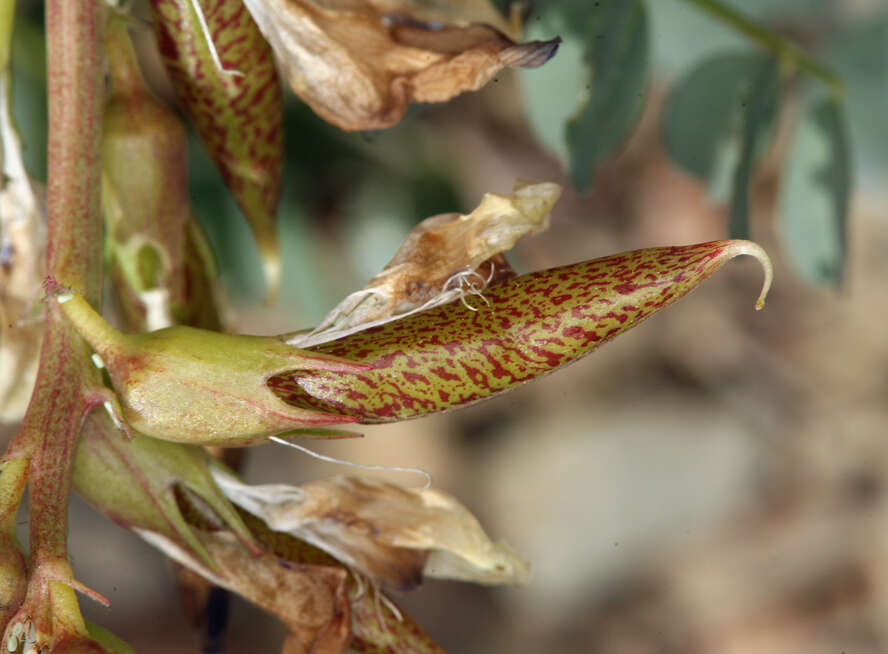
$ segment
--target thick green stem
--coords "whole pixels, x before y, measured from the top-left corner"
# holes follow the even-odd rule
[[[837,99],[841,99],[844,94],[844,87],[840,78],[832,71],[792,42],[784,38],[729,6],[717,0],[685,0],[773,53],[792,67],[802,69],[823,82]]]
[[[48,173],[48,215],[47,272],[63,285],[81,291],[92,304],[97,305],[101,288],[100,145],[104,94],[103,75],[103,3],[48,0],[46,6],[49,114]]]
[[[103,8],[100,3],[49,0],[46,4],[49,118],[47,271],[64,285],[82,290],[85,296],[97,303],[101,285],[100,145],[103,94],[102,47]],[[21,432],[30,432],[41,440],[32,458],[31,546],[33,555],[66,558],[67,497],[70,485],[70,465],[85,408],[84,385],[96,377],[87,346],[58,312],[48,307],[44,343],[35,390]]]
[[[99,301],[101,286],[100,141],[104,92],[103,73],[103,44],[104,4],[92,1],[46,0],[46,18],[49,112],[47,263],[47,273],[66,286],[80,290],[94,305]],[[67,561],[67,501],[70,488],[72,460],[83,417],[90,405],[90,394],[102,381],[90,359],[90,350],[53,303],[47,303],[43,341],[36,384],[19,433],[11,444],[5,459],[30,458],[30,584],[27,598],[18,615],[23,620],[47,614],[42,602],[52,582],[73,583]],[[83,624],[75,602],[53,602],[52,625]],[[53,629],[45,622],[36,625],[39,632]]]

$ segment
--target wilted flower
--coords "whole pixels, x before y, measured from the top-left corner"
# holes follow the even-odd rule
[[[38,355],[42,338],[42,322],[31,315],[44,274],[45,224],[45,209],[42,193],[25,171],[20,138],[14,127],[10,95],[10,69],[0,69],[0,371],[0,422],[15,422],[23,416],[36,376]]]
[[[443,214],[425,219],[412,230],[388,264],[360,290],[347,296],[310,333],[286,336],[287,343],[303,347],[332,340],[346,334],[456,300],[470,293],[478,294],[492,281],[514,276],[505,259],[498,255],[512,249],[519,238],[548,229],[551,210],[563,192],[559,185],[547,182],[537,183],[517,182],[511,195],[485,194],[477,208],[469,214]]]
[[[247,485],[222,469],[214,468],[214,476],[222,491],[232,502],[264,520],[272,530],[288,533],[314,545],[374,580],[404,589],[413,587],[420,582],[423,575],[489,584],[517,583],[526,580],[528,565],[505,543],[493,543],[486,535],[475,517],[453,497],[437,489],[408,489],[383,481],[345,477],[336,477],[295,486],[282,484],[266,485]]]
[[[243,0],[279,59],[294,91],[322,118],[344,130],[382,129],[398,122],[411,102],[444,102],[463,92],[478,90],[505,67],[539,67],[556,52],[559,40],[516,44],[497,27],[481,23],[496,14],[487,1],[456,7],[418,10],[427,3],[369,0]]]

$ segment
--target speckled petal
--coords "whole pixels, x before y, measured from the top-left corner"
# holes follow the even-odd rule
[[[766,280],[756,307],[760,308],[771,281],[771,263],[759,245],[745,241],[717,241],[693,245],[643,249],[525,275],[490,287],[484,294],[486,304],[477,301],[475,308],[455,302],[316,346],[314,350],[370,364],[370,370],[349,374],[326,371],[290,371],[273,376],[267,384],[283,400],[294,405],[352,417],[366,424],[407,419],[471,404],[548,373],[579,358],[687,294],[734,256],[746,254],[756,257],[765,268]]]

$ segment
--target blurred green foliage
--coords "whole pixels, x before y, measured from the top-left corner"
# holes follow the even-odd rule
[[[766,155],[773,149],[780,113],[800,101],[803,106],[788,147],[777,228],[799,275],[813,283],[840,283],[845,265],[852,162],[859,158],[851,143],[864,143],[865,165],[888,168],[888,139],[883,116],[888,115],[888,7],[877,5],[857,16],[836,0],[795,0],[711,1],[665,0],[623,3],[558,1],[533,3],[529,19],[529,37],[548,38],[559,32],[565,39],[559,61],[538,71],[521,72],[529,122],[541,145],[560,158],[580,191],[593,182],[595,169],[621,150],[636,125],[644,96],[649,51],[659,79],[679,76],[667,90],[661,135],[668,155],[679,165],[706,184],[714,201],[729,205],[729,237],[756,238],[750,227],[752,181]],[[845,78],[847,92],[798,55],[801,50],[819,54]],[[833,96],[829,102],[811,100],[812,90],[826,88]],[[846,127],[850,117],[852,140],[847,140]]]
[[[850,192],[850,157],[841,108],[834,99],[822,93],[812,92],[805,100],[804,113],[786,163],[780,203],[780,226],[784,239],[784,246],[796,267],[807,279],[824,283],[841,282],[847,249],[846,222]]]

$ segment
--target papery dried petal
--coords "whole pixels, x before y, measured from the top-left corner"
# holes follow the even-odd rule
[[[369,6],[380,15],[392,17],[408,17],[413,22],[465,27],[475,24],[483,24],[491,26],[516,40],[520,34],[513,21],[506,20],[497,8],[488,0],[339,0],[336,6],[344,8],[349,5],[353,7]]]
[[[477,209],[469,214],[443,214],[426,219],[414,228],[381,273],[370,280],[365,288],[349,295],[336,306],[311,333],[288,337],[286,342],[303,347],[331,340],[360,329],[401,318],[412,312],[423,310],[458,299],[469,293],[479,294],[493,278],[502,279],[505,260],[491,261],[493,257],[511,249],[520,238],[545,230],[549,224],[549,213],[563,191],[558,184],[518,182],[509,196],[486,193]],[[479,270],[486,261],[489,265]]]
[[[282,485],[246,485],[222,470],[214,469],[214,476],[223,492],[235,503],[266,521],[271,529],[292,534],[330,553],[337,559],[376,580],[404,589],[418,585],[423,573],[438,577],[493,584],[522,582],[527,576],[527,564],[506,545],[492,543],[472,514],[452,496],[435,489],[406,489],[387,482],[346,477],[336,477],[295,486]]]
[[[558,40],[517,45],[495,27],[479,24],[466,25],[427,23],[409,13],[413,4],[362,0],[245,0],[257,23],[279,58],[295,93],[310,105],[319,116],[344,130],[382,129],[398,122],[411,102],[444,102],[463,92],[478,90],[505,67],[534,67],[544,64],[557,50]]]
[[[378,590],[368,586],[368,582],[359,579],[354,573],[347,577],[347,591],[351,608],[351,628],[353,637],[349,646],[353,651],[384,654],[394,651],[406,654],[444,654],[444,650],[413,620]],[[287,533],[275,531],[269,528],[265,521],[241,509],[242,518],[250,531],[268,552],[293,565],[332,566],[343,565],[327,553]],[[182,509],[189,523],[199,528],[210,528],[201,515],[186,505]],[[198,571],[203,575],[208,571]]]
[[[40,285],[44,276],[45,222],[45,206],[42,195],[25,171],[20,138],[13,123],[10,93],[11,76],[9,68],[0,69],[0,372],[0,422],[16,422],[23,417],[36,378],[37,364],[43,329],[42,322],[29,314],[39,296]]]
[[[152,0],[159,48],[179,99],[185,107],[209,152],[248,220],[262,256],[269,298],[276,296],[280,280],[280,256],[275,222],[280,192],[283,161],[283,106],[282,93],[271,50],[241,0]]]
[[[278,396],[296,406],[340,414],[368,423],[401,420],[470,404],[548,373],[579,358],[687,294],[734,256],[749,253],[764,265],[767,277],[756,308],[761,307],[773,274],[768,257],[758,245],[745,241],[717,241],[695,245],[638,250],[534,273],[488,287],[483,305],[471,309],[458,302],[421,312],[314,347],[315,351],[365,362],[373,369],[348,376],[333,372],[289,372],[273,376],[268,383]]]
[[[347,570],[337,566],[306,564],[293,565],[267,552],[257,554],[248,549],[227,531],[198,532],[202,543],[219,570],[218,574],[211,572],[166,539],[151,534],[148,540],[178,562],[196,571],[217,585],[237,593],[282,620],[290,631],[285,651],[325,654],[344,653],[350,637],[350,606],[346,592]]]

